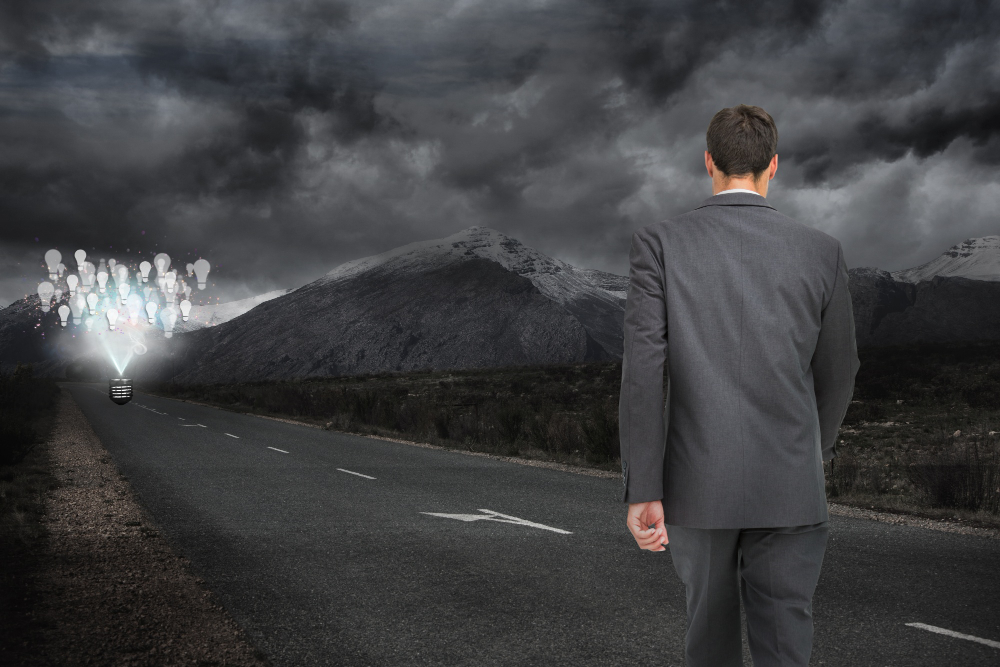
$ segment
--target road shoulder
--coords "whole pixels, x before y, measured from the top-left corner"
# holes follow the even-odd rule
[[[38,555],[38,566],[28,586],[32,599],[33,631],[24,664],[119,664],[140,665],[203,664],[259,666],[268,664],[200,579],[191,574],[188,562],[172,551],[151,517],[141,505],[127,480],[122,476],[67,389],[61,389],[53,432],[45,446],[58,487],[45,493],[45,512],[42,522],[46,535]]]

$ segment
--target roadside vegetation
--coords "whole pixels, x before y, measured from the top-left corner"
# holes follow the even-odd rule
[[[49,436],[59,388],[53,380],[33,377],[31,365],[19,365],[12,374],[0,374],[0,534],[4,542],[27,540],[35,535],[37,522],[31,519],[40,512],[42,495],[51,482],[45,463],[44,453],[37,446]]]
[[[28,608],[27,583],[37,563],[34,557],[44,536],[40,521],[43,510],[44,493],[55,485],[55,477],[50,473],[46,451],[39,445],[49,436],[59,390],[54,380],[33,378],[31,366],[18,366],[12,374],[0,374],[0,564],[0,663],[7,664],[7,659],[18,654],[15,646],[25,638],[24,632],[28,622],[23,611]]]
[[[621,362],[438,371],[422,371],[286,381],[183,386],[170,383],[144,386],[144,390],[239,411],[298,420],[340,431],[407,439],[469,450],[555,461],[619,472],[618,408]],[[1000,343],[919,345],[859,350],[861,362],[854,394],[839,435],[838,456],[827,465],[828,495],[831,501],[867,508],[962,520],[971,524],[1000,527]]]

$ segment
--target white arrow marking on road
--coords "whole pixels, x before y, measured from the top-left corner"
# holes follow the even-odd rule
[[[516,524],[548,530],[562,534],[572,534],[572,532],[556,528],[508,515],[503,514],[487,509],[479,509],[478,511],[488,513],[484,515],[468,514],[453,514],[426,512],[420,512],[425,514],[464,521],[489,520]]]
[[[905,623],[905,625],[922,629],[952,637],[964,639],[980,643],[991,647],[1000,649],[1000,642],[995,641],[961,633],[934,626],[921,623]]]
[[[374,477],[366,475],[356,472],[344,469],[338,468],[337,469],[337,470],[352,474],[370,479],[377,479]]]

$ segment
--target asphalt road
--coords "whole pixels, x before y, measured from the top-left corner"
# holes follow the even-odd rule
[[[675,575],[669,552],[640,551],[625,526],[626,506],[620,502],[620,481],[576,474],[305,427],[141,394],[123,407],[109,401],[106,385],[65,384],[173,547],[182,554],[275,665],[682,665],[686,622],[683,587]],[[905,625],[916,622],[1000,643],[1000,540],[831,516],[831,534],[813,606],[815,626],[813,664],[862,666],[999,665],[1000,648]],[[427,514],[488,515],[493,519],[465,520]]]

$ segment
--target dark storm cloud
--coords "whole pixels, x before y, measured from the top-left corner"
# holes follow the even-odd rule
[[[41,0],[0,4],[0,218],[4,256],[38,257],[48,247],[171,247],[176,254],[210,252],[232,297],[301,284],[345,261],[416,240],[445,236],[473,224],[487,224],[568,261],[625,274],[630,230],[688,208],[710,194],[701,156],[707,124],[717,109],[743,102],[764,106],[778,121],[780,168],[769,197],[782,211],[843,238],[850,264],[903,268],[926,260],[966,237],[996,233],[985,194],[997,178],[1000,105],[1000,9],[991,2],[896,2],[777,0],[750,3],[634,0],[402,0],[377,4],[301,0],[282,3]],[[0,304],[19,295],[10,284],[20,273],[0,273]],[[951,230],[937,221],[963,221]]]
[[[720,49],[745,50],[749,44],[759,49],[781,48],[785,43],[804,40],[817,26],[826,9],[834,3],[815,0],[773,0],[761,2],[707,2],[696,0],[683,0],[665,3],[648,0],[605,0],[601,3],[608,15],[604,27],[612,56],[625,81],[634,88],[640,89],[654,104],[662,104],[673,94],[681,90],[699,68],[716,57]]]

